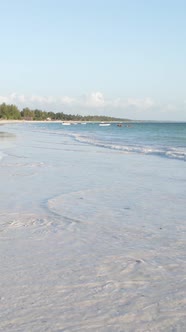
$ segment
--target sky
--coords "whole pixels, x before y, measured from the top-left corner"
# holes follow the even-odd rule
[[[0,0],[0,102],[15,104],[20,108],[28,107],[51,111],[85,115],[89,114],[106,115],[131,119],[148,120],[159,120],[186,121],[186,0],[180,0],[28,0]]]

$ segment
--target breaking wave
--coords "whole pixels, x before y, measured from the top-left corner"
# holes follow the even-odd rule
[[[120,143],[120,144],[108,142],[106,141],[102,141],[96,138],[93,138],[88,136],[77,134],[71,134],[75,139],[77,141],[83,143],[89,144],[100,147],[114,150],[121,151],[125,153],[138,153],[148,155],[155,155],[167,158],[180,160],[185,161],[186,161],[186,149],[182,148],[177,148],[169,146],[160,146],[160,147],[144,145],[125,145]]]

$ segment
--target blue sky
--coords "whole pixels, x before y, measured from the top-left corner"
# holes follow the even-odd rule
[[[186,121],[186,1],[178,0],[85,0],[28,0],[0,0],[0,11],[1,15],[0,24],[0,102],[15,103],[21,108],[26,106],[54,111],[61,111],[69,113],[90,114],[102,114],[134,119],[153,119]]]

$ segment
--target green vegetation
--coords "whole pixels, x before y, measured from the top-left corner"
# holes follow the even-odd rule
[[[8,105],[4,103],[0,105],[0,119],[13,120],[38,120],[36,121],[43,120],[52,120],[73,121],[123,121],[127,121],[127,119],[116,118],[107,116],[90,115],[84,116],[77,114],[78,115],[66,114],[62,112],[58,113],[42,111],[37,109],[33,110],[32,110],[28,108],[23,108],[21,112],[15,105]]]
[[[0,118],[9,120],[12,119],[18,120],[21,119],[21,115],[19,109],[14,105],[7,105],[4,103],[0,105]]]

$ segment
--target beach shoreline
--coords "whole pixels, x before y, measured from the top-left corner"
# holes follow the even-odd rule
[[[5,155],[0,162],[0,182],[4,192],[0,202],[0,231],[1,299],[2,303],[0,327],[4,332],[29,330],[34,331],[59,330],[78,331],[98,330],[102,332],[115,331],[156,331],[185,330],[185,225],[185,168],[182,162],[150,155],[132,153],[128,154],[74,140],[62,126],[48,126],[27,124],[21,126],[7,125],[8,131],[18,137],[2,150]],[[89,130],[87,126],[73,126],[77,130]],[[109,135],[106,128],[104,137]],[[102,129],[95,126],[102,133]]]
[[[28,123],[60,123],[65,122],[61,120],[48,121],[46,120],[6,120],[2,119],[4,120],[0,120],[0,124],[6,124],[21,123],[21,124]],[[78,121],[64,121],[66,122],[76,122]]]

